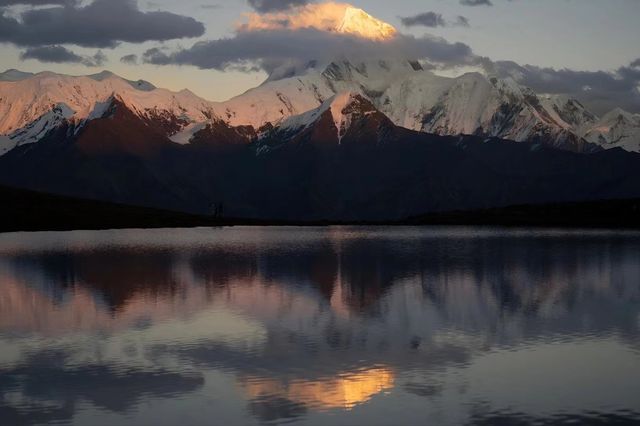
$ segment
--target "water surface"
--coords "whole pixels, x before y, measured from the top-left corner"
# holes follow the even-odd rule
[[[276,424],[343,425],[640,424],[640,233],[597,231],[526,231],[479,228],[241,228],[0,234],[0,424],[145,425],[235,425]]]

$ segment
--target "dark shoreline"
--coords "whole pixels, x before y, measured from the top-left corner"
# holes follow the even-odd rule
[[[503,227],[621,229],[640,229],[640,199],[614,200],[515,206],[478,210],[427,214],[399,221],[371,222],[337,221],[291,221],[218,218],[164,210],[68,197],[0,186],[0,232],[16,232],[93,230],[139,228],[143,229],[244,226],[331,226],[335,225],[356,226],[480,226]]]

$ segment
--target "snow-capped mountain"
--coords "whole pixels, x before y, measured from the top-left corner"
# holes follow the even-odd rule
[[[600,119],[575,99],[553,95],[539,95],[509,79],[499,79],[472,72],[455,78],[438,76],[414,61],[373,61],[353,63],[347,60],[325,63],[311,62],[301,69],[297,66],[277,69],[265,83],[225,102],[209,102],[186,90],[176,93],[158,88],[145,81],[129,81],[108,72],[87,76],[75,77],[46,72],[34,74],[11,70],[0,75],[0,156],[20,145],[36,142],[62,122],[70,122],[77,129],[101,114],[112,96],[116,96],[140,117],[157,126],[174,142],[183,144],[202,139],[206,133],[215,134],[217,141],[225,134],[235,141],[243,140],[250,141],[266,127],[283,129],[300,119],[316,114],[330,101],[358,95],[398,126],[417,131],[442,135],[468,134],[512,140],[540,142],[561,149],[583,152],[619,147],[632,151],[640,151],[640,118],[618,109]]]
[[[543,95],[539,97],[544,107],[558,123],[567,123],[569,128],[582,135],[586,129],[590,128],[599,118],[587,109],[577,100],[563,95]]]
[[[11,70],[0,75],[0,138],[0,155],[20,145],[37,142],[50,131],[60,125],[62,121],[69,121],[77,128],[82,127],[86,121],[101,116],[112,97],[116,96],[144,119],[155,122],[169,134],[174,134],[191,123],[210,120],[212,113],[212,104],[186,90],[176,93],[163,89],[159,89],[145,81],[130,81],[119,77],[109,72],[103,72],[95,75],[75,77],[47,72],[32,74]]]
[[[107,72],[86,76],[69,76],[46,72],[34,74],[13,70],[0,74],[0,184],[77,197],[206,214],[223,204],[229,217],[288,220],[386,221],[404,219],[428,213],[526,204],[632,198],[640,197],[640,155],[612,147],[640,152],[640,116],[617,110],[598,118],[577,100],[561,96],[537,93],[513,80],[473,72],[451,78],[436,74],[428,64],[410,60],[362,60],[366,52],[338,58],[284,64],[273,71],[263,84],[225,102],[209,102],[186,90],[174,93],[142,80],[131,81]],[[393,27],[356,8],[329,2],[313,2],[297,7],[295,20],[279,12],[251,15],[245,26],[252,29],[297,28],[339,33],[354,37],[391,43],[398,34]]]
[[[291,116],[301,114],[319,106],[334,95],[345,92],[359,93],[368,99],[397,125],[413,130],[444,135],[473,134],[519,141],[540,141],[560,148],[582,152],[595,150],[580,135],[576,126],[588,121],[588,117],[597,118],[576,101],[567,100],[560,105],[560,99],[553,100],[537,95],[531,90],[521,86],[511,79],[490,78],[478,73],[469,73],[456,78],[438,76],[424,69],[417,61],[377,61],[354,64],[347,60],[324,65],[312,64],[302,72],[279,79],[271,79],[264,84],[220,105],[217,113],[233,125],[248,124],[258,128],[267,123],[277,123]],[[284,76],[288,74],[282,70],[276,71]]]
[[[351,34],[370,39],[379,40],[384,40],[393,37],[397,32],[394,27],[372,16],[361,9],[353,7],[349,5],[345,5],[346,7],[343,18],[340,23],[334,30],[339,33]]]
[[[72,119],[75,113],[64,102],[53,106],[51,110],[40,116],[25,126],[17,129],[8,135],[0,136],[0,155],[5,153],[18,146],[37,142],[53,129],[64,124],[68,120]]]
[[[148,124],[153,126],[175,143],[182,145],[214,139],[218,143],[228,137],[229,143],[250,142],[270,129],[277,129],[283,139],[299,121],[323,116],[325,112],[337,110],[340,102],[368,104],[397,126],[414,131],[439,135],[471,135],[522,142],[536,142],[560,149],[584,153],[617,147],[640,152],[640,117],[617,109],[601,118],[592,113],[578,101],[564,96],[539,94],[511,79],[471,72],[457,77],[445,77],[432,72],[432,65],[399,58],[380,60],[345,50],[341,57],[307,62],[293,60],[274,69],[263,84],[225,102],[209,102],[186,90],[174,93],[142,80],[130,81],[106,71],[88,76],[70,76],[45,72],[34,74],[13,69],[0,74],[0,156],[21,145],[35,143],[60,126],[68,123],[75,134],[88,122],[102,116],[115,98]],[[263,13],[248,13],[238,29],[252,31],[288,29],[321,31],[381,43],[391,43],[401,35],[393,26],[350,4],[331,2],[305,2],[295,8],[295,14],[278,11]],[[342,124],[336,122],[339,142]]]
[[[307,2],[302,6],[296,7],[296,16],[294,17],[285,12],[251,13],[245,15],[246,22],[239,25],[241,30],[257,31],[264,30],[273,30],[285,28],[292,29],[312,29],[332,33],[338,33],[365,39],[381,41],[393,38],[398,34],[397,30],[391,25],[372,16],[361,9],[345,3],[329,2]]]
[[[366,97],[358,92],[346,92],[328,99],[316,109],[262,127],[257,133],[252,126],[232,126],[219,117],[213,117],[201,126],[184,127],[182,131],[188,143],[176,143],[161,121],[140,113],[121,95],[113,94],[80,123],[64,117],[72,112],[61,108],[57,113],[61,121],[37,142],[17,146],[0,157],[0,184],[77,197],[206,214],[210,214],[212,205],[224,204],[224,211],[229,217],[290,220],[396,220],[432,212],[496,207],[504,205],[640,197],[640,156],[620,150],[610,150],[587,155],[562,151],[539,144],[519,143],[477,136],[440,136],[398,127]]]
[[[632,114],[623,110],[618,108],[604,115],[601,119],[597,120],[590,126],[583,130],[583,137],[587,140],[608,149],[610,148],[619,147],[629,151],[640,152],[640,114]]]

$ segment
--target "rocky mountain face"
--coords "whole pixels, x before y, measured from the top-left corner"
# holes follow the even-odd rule
[[[344,92],[329,99],[317,108],[298,116],[294,116],[284,120],[279,124],[260,134],[256,142],[257,150],[261,154],[275,150],[286,145],[304,145],[309,144],[321,146],[326,143],[328,146],[365,144],[374,146],[389,139],[390,135],[398,129],[385,115],[378,111],[372,103],[361,95],[356,93]]]

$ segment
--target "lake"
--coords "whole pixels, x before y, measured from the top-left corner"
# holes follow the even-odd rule
[[[484,228],[335,227],[321,228],[238,227],[218,229],[172,229],[0,234],[0,425],[62,424],[83,425],[225,425],[289,424],[314,425],[453,425],[640,424],[640,233],[611,231],[511,230]]]

